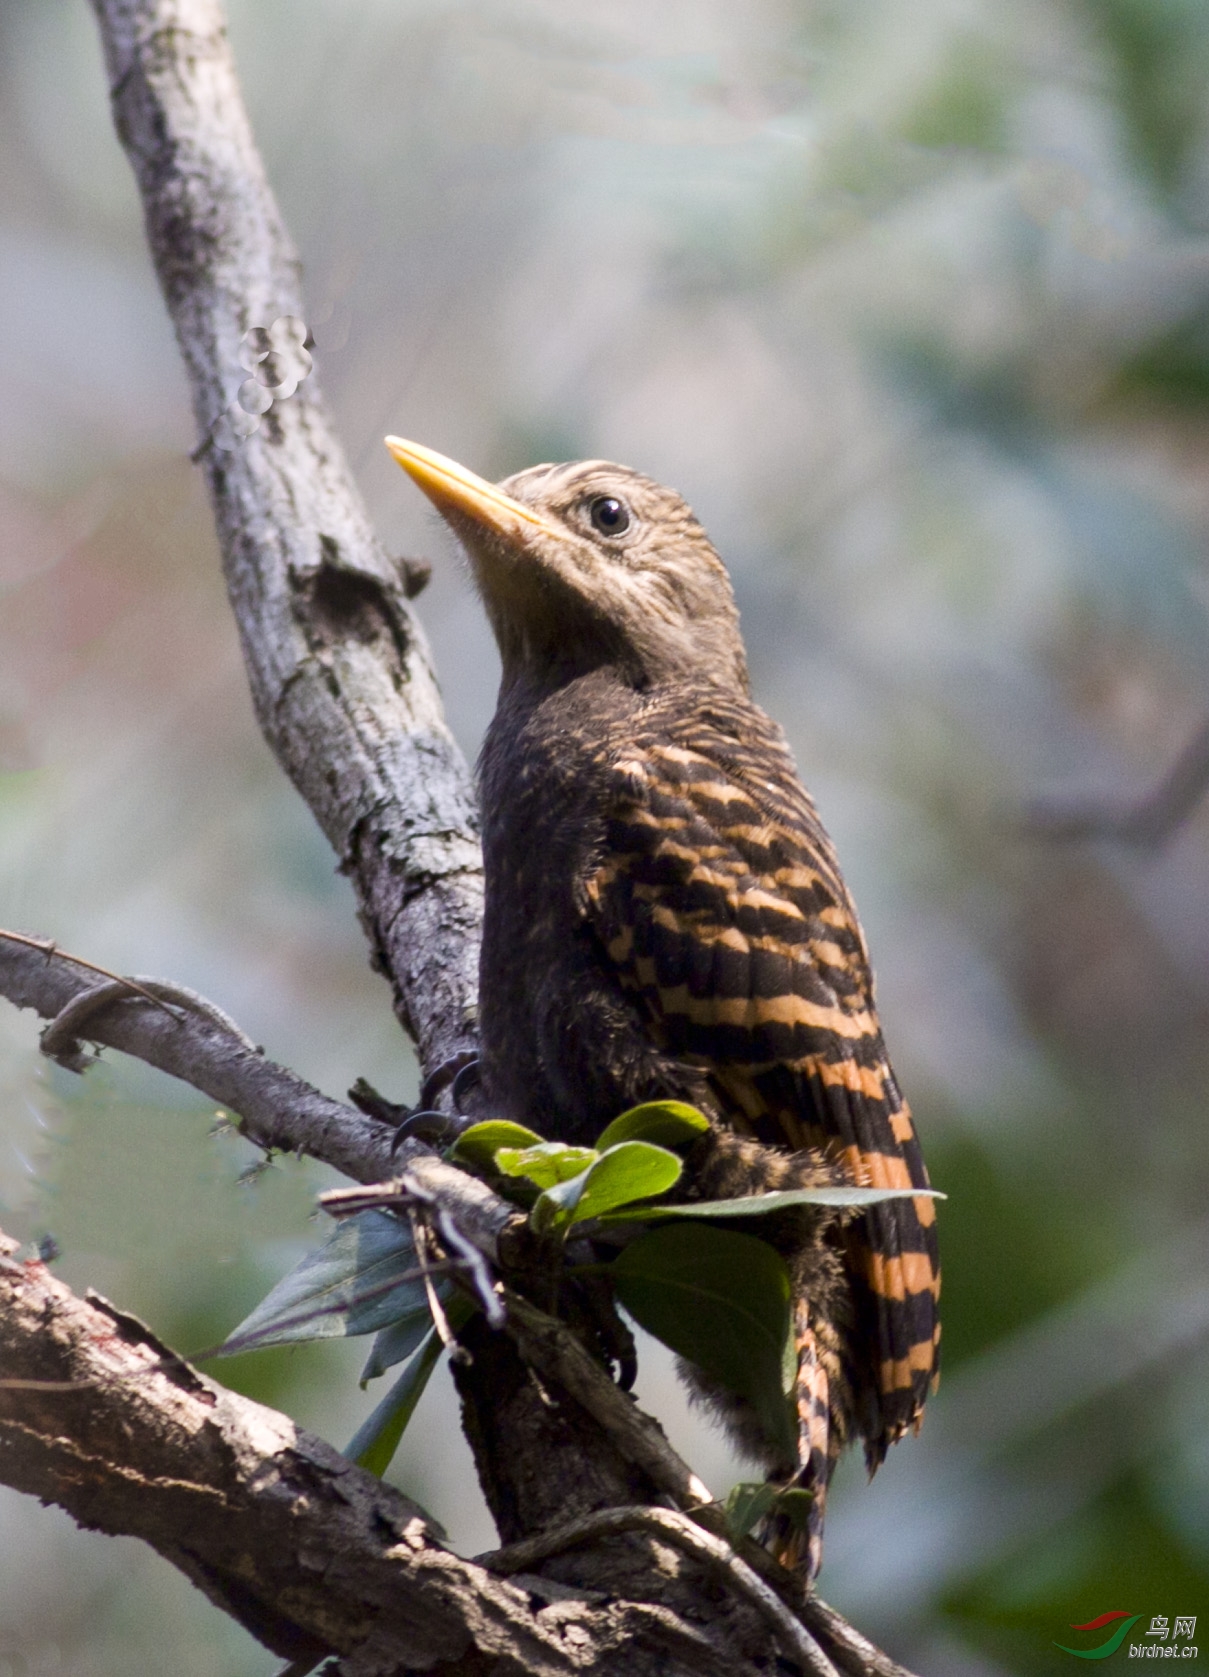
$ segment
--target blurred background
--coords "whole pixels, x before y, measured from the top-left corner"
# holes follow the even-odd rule
[[[231,32],[267,167],[303,256],[317,367],[373,514],[392,550],[435,560],[422,602],[454,731],[471,759],[494,701],[496,654],[450,542],[380,444],[386,430],[418,438],[493,478],[539,460],[603,454],[683,490],[732,568],[759,698],[785,725],[835,838],[872,941],[888,1038],[942,1189],[946,1374],[921,1438],[899,1445],[870,1488],[857,1461],[842,1468],[829,1519],[824,1594],[925,1677],[1061,1672],[1071,1626],[1109,1610],[1209,1618],[1209,1135],[1209,805],[1152,845],[1042,838],[1022,818],[1037,797],[1126,807],[1158,786],[1209,714],[1209,8],[1193,0],[746,0],[231,0]],[[397,1100],[414,1095],[416,1072],[321,836],[257,736],[220,580],[182,372],[147,260],[130,173],[111,133],[96,30],[83,0],[0,2],[0,919],[123,972],[173,977],[215,998],[270,1052],[336,1095],[362,1074]],[[185,1352],[215,1342],[323,1232],[311,1212],[325,1172],[287,1159],[265,1171],[192,1092],[114,1056],[83,1081],[39,1061],[35,1022],[0,1003],[0,1224],[23,1239],[53,1232],[65,1280],[104,1291]],[[61,1514],[0,1492],[0,1675],[259,1677],[279,1665],[145,1548],[81,1533]],[[213,1370],[342,1445],[378,1397],[356,1387],[365,1342],[259,1354]],[[441,1374],[391,1470],[469,1552],[493,1540]],[[743,1474],[650,1351],[639,1390],[716,1493]]]

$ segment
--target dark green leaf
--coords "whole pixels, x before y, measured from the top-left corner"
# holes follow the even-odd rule
[[[224,1343],[218,1354],[225,1355],[275,1344],[373,1332],[427,1307],[421,1278],[402,1279],[416,1270],[416,1257],[409,1227],[387,1213],[372,1210],[341,1220],[324,1245],[304,1258],[269,1294]]]
[[[808,1523],[813,1500],[812,1494],[796,1484],[784,1488],[771,1482],[738,1482],[731,1490],[724,1503],[724,1512],[728,1531],[733,1542],[737,1543],[751,1532],[760,1521],[773,1514],[783,1516],[794,1529],[803,1530]]]
[[[754,1237],[697,1223],[660,1227],[630,1243],[609,1267],[620,1301],[642,1326],[690,1362],[752,1403],[770,1440],[791,1460],[796,1456],[796,1440],[782,1386],[783,1355],[790,1329],[790,1281],[784,1262],[769,1244]]]
[[[922,1197],[942,1199],[946,1196],[933,1189],[895,1189],[846,1186],[794,1189],[730,1199],[634,1209],[610,1213],[604,1220],[610,1222],[652,1221],[656,1218],[717,1218],[758,1216],[782,1210],[795,1205],[812,1205],[858,1209],[894,1200]]]
[[[427,1298],[423,1296],[416,1309],[378,1332],[360,1377],[360,1384],[364,1387],[367,1382],[378,1377],[388,1369],[411,1355],[432,1326],[432,1318]],[[443,1305],[448,1305],[454,1293],[453,1283],[447,1277],[434,1278],[434,1290]]]
[[[736,1483],[726,1497],[724,1507],[727,1528],[733,1542],[737,1542],[750,1533],[760,1520],[770,1512],[778,1493],[778,1487],[766,1481]]]
[[[398,1445],[440,1356],[443,1346],[435,1328],[430,1326],[429,1332],[420,1349],[385,1396],[358,1430],[343,1453],[360,1466],[381,1477],[392,1460]]]
[[[489,1171],[493,1168],[495,1153],[500,1148],[523,1149],[542,1142],[542,1137],[521,1125],[502,1120],[489,1120],[473,1125],[462,1133],[450,1151],[452,1161],[483,1171]]]
[[[379,1405],[357,1429],[344,1450],[344,1454],[359,1467],[366,1467],[381,1479],[399,1446],[399,1440],[414,1414],[443,1349],[438,1333],[429,1323],[428,1336]]]
[[[709,1120],[698,1108],[679,1101],[667,1100],[644,1103],[628,1110],[612,1121],[596,1141],[597,1149],[602,1152],[624,1141],[638,1140],[669,1148],[687,1143],[709,1129]]]
[[[545,1190],[580,1175],[598,1156],[595,1149],[572,1146],[555,1142],[542,1142],[522,1149],[504,1147],[495,1153],[495,1167],[506,1175],[523,1177]]]
[[[381,1477],[391,1460],[444,1348],[435,1328],[430,1326],[428,1334],[399,1378],[355,1434],[343,1453],[352,1460]],[[448,1323],[456,1331],[470,1318],[476,1306],[463,1294],[456,1293],[451,1297],[447,1310]]]

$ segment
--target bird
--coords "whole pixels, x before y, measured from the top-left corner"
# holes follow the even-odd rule
[[[478,762],[486,891],[479,992],[480,1076],[487,1109],[560,1141],[588,1145],[620,1111],[653,1098],[691,1101],[707,1115],[711,1129],[688,1159],[692,1195],[706,1200],[823,1184],[929,1190],[914,1119],[896,1081],[879,1024],[868,947],[833,848],[779,726],[754,702],[731,579],[704,530],[680,494],[629,468],[601,460],[536,465],[494,484],[432,449],[392,436],[386,446],[460,540],[500,651],[502,684]],[[940,1272],[933,1197],[922,1191],[847,1216],[813,1209],[781,1218],[774,1237],[791,1273],[798,1450],[792,1462],[768,1440],[748,1405],[691,1367],[680,1371],[773,1480],[811,1492],[806,1529],[773,1529],[773,1551],[809,1584],[819,1572],[827,1486],[842,1448],[860,1438],[871,1474],[894,1442],[918,1426],[938,1377]]]

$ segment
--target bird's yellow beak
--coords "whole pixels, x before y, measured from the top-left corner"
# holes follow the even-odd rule
[[[388,435],[385,439],[386,447],[398,463],[418,485],[443,515],[450,512],[466,516],[502,535],[523,536],[536,528],[552,535],[563,534],[542,515],[505,494],[498,488],[447,457],[416,443]]]

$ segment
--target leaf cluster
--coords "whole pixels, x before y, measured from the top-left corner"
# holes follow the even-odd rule
[[[463,1132],[448,1152],[449,1161],[482,1178],[523,1213],[537,1248],[573,1275],[604,1275],[617,1301],[637,1323],[714,1381],[750,1404],[770,1442],[790,1461],[796,1456],[796,1431],[790,1398],[796,1374],[790,1277],[785,1262],[768,1241],[726,1225],[806,1205],[853,1210],[903,1195],[901,1190],[813,1187],[714,1201],[668,1199],[685,1174],[682,1155],[709,1130],[709,1119],[696,1107],[669,1099],[636,1106],[609,1123],[592,1148],[549,1141],[524,1126],[501,1120],[482,1121]],[[415,1222],[386,1210],[365,1210],[341,1220],[331,1237],[284,1278],[223,1345],[223,1354],[305,1339],[375,1333],[362,1384],[409,1358],[402,1374],[350,1443],[346,1454],[380,1474],[388,1464],[444,1347],[429,1295],[454,1331],[478,1308],[471,1292],[458,1286],[456,1263],[434,1263],[417,1251]],[[772,1504],[752,1491],[728,1515],[739,1536],[768,1512]]]

